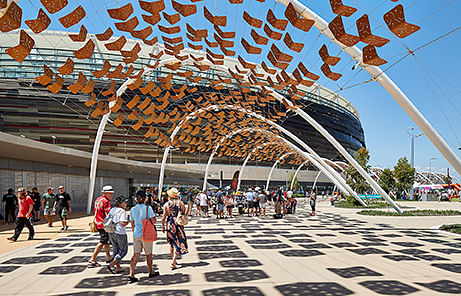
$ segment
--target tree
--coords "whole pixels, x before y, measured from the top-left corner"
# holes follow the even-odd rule
[[[415,179],[415,168],[412,168],[412,167],[409,163],[406,157],[403,157],[399,159],[397,163],[394,167],[394,174],[396,181],[396,186],[397,190],[401,193],[405,191],[409,191],[412,187],[414,183]]]
[[[300,187],[301,185],[299,184],[297,176],[296,176],[293,183],[293,188],[296,192]],[[291,183],[293,179],[294,175],[294,172],[290,177],[289,182],[289,186],[291,186]]]
[[[346,170],[346,181],[349,186],[358,193],[363,194],[370,190],[371,188],[369,184],[366,181],[360,174],[353,166],[349,164],[348,168]],[[367,172],[369,171],[369,167],[368,162],[370,157],[369,152],[365,147],[362,147],[354,153],[354,157],[361,167]]]
[[[396,184],[394,174],[392,170],[388,168],[387,168],[382,171],[379,181],[379,184],[384,191],[385,189],[386,193],[388,193],[393,190],[395,189]]]

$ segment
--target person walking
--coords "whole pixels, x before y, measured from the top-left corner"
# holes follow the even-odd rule
[[[30,220],[31,215],[33,208],[34,203],[31,197],[26,194],[26,190],[24,188],[20,187],[17,192],[18,194],[18,200],[19,206],[18,219],[16,227],[13,236],[6,239],[11,241],[16,242],[20,235],[25,225],[29,231],[29,236],[28,240],[32,240],[35,234],[33,226]]]
[[[165,204],[164,209],[162,220],[162,232],[166,232],[167,240],[170,245],[170,250],[172,257],[171,269],[173,270],[177,268],[176,262],[179,255],[183,255],[188,253],[188,247],[187,240],[184,228],[184,225],[178,225],[176,220],[179,214],[185,215],[186,210],[185,206],[183,202],[179,200],[178,190],[176,188],[172,188],[168,190],[169,202]]]
[[[100,240],[95,248],[91,258],[88,264],[88,268],[97,267],[101,266],[96,259],[103,247],[107,258],[106,263],[110,263],[111,261],[109,239],[109,234],[104,230],[103,223],[104,220],[110,211],[111,209],[111,205],[110,201],[113,196],[114,191],[111,185],[105,185],[102,190],[103,195],[99,197],[95,200],[94,207],[94,220],[95,224],[100,236]]]
[[[208,217],[208,207],[209,203],[207,194],[204,191],[199,194],[200,205],[201,213],[201,215],[204,217]]]
[[[312,191],[310,197],[310,204],[312,211],[311,216],[315,216],[316,199],[316,195],[314,191]]]
[[[254,195],[251,189],[247,189],[249,190],[245,193],[246,202],[247,200],[248,213],[248,217],[253,216],[254,209],[254,205],[253,201],[254,199]]]
[[[231,218],[233,217],[232,212],[235,205],[235,199],[233,195],[228,192],[225,198],[225,206],[227,210],[225,218]]]
[[[58,193],[56,196],[56,201],[54,207],[55,212],[59,215],[62,225],[61,231],[69,230],[68,229],[67,220],[67,216],[72,212],[71,209],[71,199],[69,194],[64,190],[64,185],[63,187],[62,185],[58,187]]]
[[[220,187],[218,191],[216,194],[216,203],[217,209],[216,211],[217,219],[222,218],[224,218],[224,195],[221,188]]]
[[[107,267],[107,268],[112,274],[121,273],[120,261],[124,258],[128,251],[128,243],[127,238],[126,227],[128,224],[128,220],[126,212],[127,200],[122,196],[120,196],[115,199],[115,207],[112,208],[108,214],[115,226],[114,232],[109,234],[110,242],[112,246],[112,260]]]
[[[48,222],[48,227],[52,227],[54,213],[53,212],[53,208],[56,201],[56,197],[54,193],[53,194],[54,188],[52,187],[48,187],[47,189],[47,193],[43,194],[42,201],[43,213]]]
[[[133,245],[134,253],[131,259],[130,264],[130,268],[129,283],[134,283],[139,280],[135,277],[135,269],[138,261],[140,257],[140,254],[143,249],[146,256],[146,262],[148,267],[149,277],[154,277],[161,274],[157,271],[154,272],[153,265],[153,257],[152,253],[153,249],[153,241],[143,241],[143,220],[150,220],[151,223],[155,224],[156,221],[155,214],[150,206],[149,208],[145,203],[146,197],[144,193],[138,191],[136,198],[137,205],[132,208],[129,215],[129,219],[131,226],[133,230]]]
[[[37,187],[34,187],[32,188],[31,197],[34,202],[34,207],[33,212],[34,222],[36,222],[40,221],[40,216],[41,196],[39,192]]]
[[[4,206],[5,212],[5,224],[8,225],[8,223],[14,223],[16,220],[16,207],[18,203],[18,199],[16,195],[14,194],[14,190],[11,188],[9,188],[7,194],[3,195],[3,196],[2,202],[5,202],[5,208]]]
[[[260,217],[266,215],[266,210],[267,194],[261,189],[259,192],[259,212]]]
[[[276,215],[281,215],[282,213],[282,212],[283,193],[280,187],[278,187],[274,197],[274,203],[275,211]]]
[[[192,211],[194,200],[194,193],[192,189],[189,189],[187,193],[187,216],[192,216]]]

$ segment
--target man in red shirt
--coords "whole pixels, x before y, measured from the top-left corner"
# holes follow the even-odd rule
[[[14,234],[12,237],[7,238],[8,240],[16,242],[18,238],[22,231],[25,225],[29,230],[29,240],[32,240],[34,236],[34,230],[33,226],[30,221],[30,216],[33,209],[34,202],[31,197],[26,194],[26,190],[20,186],[18,189],[18,197],[19,209],[17,223]]]
[[[104,186],[102,191],[103,195],[99,197],[95,200],[94,209],[95,214],[94,218],[98,231],[100,235],[100,241],[96,247],[90,260],[87,267],[100,267],[96,260],[97,256],[103,247],[104,247],[106,254],[107,259],[106,263],[110,263],[111,259],[110,252],[109,238],[109,234],[104,230],[103,226],[103,222],[105,218],[110,211],[111,207],[110,201],[113,196],[114,192],[114,191],[111,185]]]

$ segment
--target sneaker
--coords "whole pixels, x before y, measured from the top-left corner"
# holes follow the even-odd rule
[[[29,237],[28,240],[33,240],[34,238],[33,237]]]
[[[17,240],[17,239],[13,237],[9,237],[6,239],[14,242],[18,241]]]
[[[134,283],[138,282],[138,279],[135,277],[133,277],[129,276],[129,283],[132,284],[130,283]]]
[[[155,277],[160,275],[159,271],[155,271],[154,273],[149,273],[148,277],[150,278]]]
[[[109,265],[106,267],[109,272],[113,274],[116,274],[115,268],[114,268]]]
[[[63,227],[59,230],[64,231],[64,227]]]
[[[66,226],[65,229],[67,231],[69,227],[70,226]]]

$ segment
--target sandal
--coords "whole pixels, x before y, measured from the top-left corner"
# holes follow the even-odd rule
[[[171,270],[173,270],[177,269],[177,266],[175,264],[171,264],[170,266]]]
[[[98,263],[96,262],[95,262],[88,262],[88,268],[93,268],[102,266]]]
[[[105,267],[107,268],[107,270],[111,273],[115,275],[116,273],[115,269],[113,268],[109,265]]]

